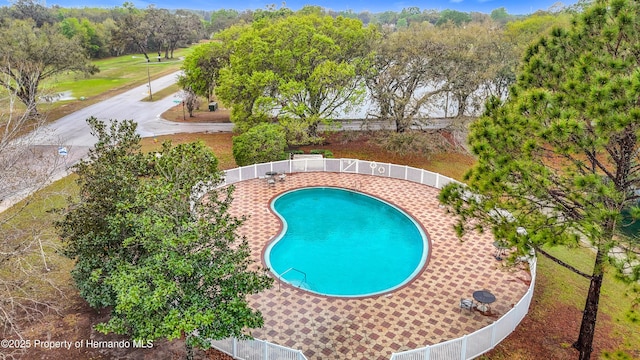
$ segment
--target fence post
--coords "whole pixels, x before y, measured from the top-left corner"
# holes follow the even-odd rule
[[[232,355],[235,359],[237,356],[237,340],[234,336],[232,339]]]
[[[461,352],[460,360],[466,360],[466,356],[467,340],[467,335],[463,335],[462,339]]]
[[[262,342],[264,346],[263,354],[263,358],[264,360],[268,360],[268,343],[266,341],[262,341]]]
[[[495,341],[496,326],[492,326],[491,337],[491,344],[492,348],[495,347],[496,344]]]

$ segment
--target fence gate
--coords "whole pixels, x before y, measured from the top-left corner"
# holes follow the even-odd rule
[[[358,160],[350,159],[340,159],[341,163],[341,172],[352,173],[357,173],[358,167]]]

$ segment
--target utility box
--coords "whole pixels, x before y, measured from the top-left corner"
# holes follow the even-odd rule
[[[210,102],[208,105],[209,111],[216,111],[218,107],[218,106],[217,102]]]

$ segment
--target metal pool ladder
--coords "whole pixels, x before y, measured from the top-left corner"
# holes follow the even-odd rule
[[[298,288],[302,288],[304,284],[307,284],[306,288],[309,289],[309,287],[306,281],[307,277],[306,273],[302,271],[292,267],[282,272],[284,273],[279,274],[278,277],[280,281],[278,284],[278,291],[280,291],[280,283],[284,281],[283,276],[287,273],[291,271],[294,271],[299,273],[303,275],[304,277],[303,279],[298,286]]]

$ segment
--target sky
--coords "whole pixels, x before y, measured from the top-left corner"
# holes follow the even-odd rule
[[[465,12],[480,12],[489,14],[493,9],[504,7],[509,14],[515,15],[532,13],[538,10],[546,10],[559,1],[553,0],[525,1],[521,0],[420,0],[416,1],[362,0],[288,0],[285,6],[295,11],[306,5],[317,5],[327,9],[338,11],[345,10],[353,10],[354,12],[369,11],[373,13],[387,11],[400,11],[404,8],[411,7],[418,7],[422,10],[431,9],[440,11],[450,9]],[[152,4],[159,8],[174,9],[181,8],[185,9],[206,10],[231,9],[241,10],[252,9],[263,9],[270,4],[274,4],[278,7],[282,6],[282,0],[244,0],[239,1],[217,0],[128,0],[140,8],[144,8]],[[62,7],[78,7],[93,6],[110,8],[122,5],[126,0],[46,0],[46,6],[58,5]],[[567,0],[560,2],[566,5],[575,4],[578,0]]]

